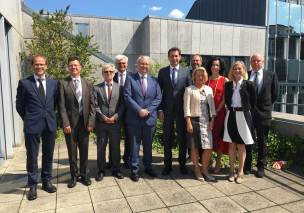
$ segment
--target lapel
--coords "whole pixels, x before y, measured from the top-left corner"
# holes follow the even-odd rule
[[[245,81],[246,80],[243,80],[241,85],[240,88],[241,103],[243,103],[243,100],[245,100],[244,95],[245,97],[245,93],[247,93],[247,85]]]
[[[88,89],[86,81],[82,78],[81,79],[82,94],[82,99],[84,104],[84,100],[88,98],[89,97],[89,93],[90,91]]]
[[[150,94],[152,94],[153,84],[152,77],[149,75],[147,75],[147,86],[146,97]]]
[[[38,91],[38,90],[35,78],[34,79],[34,75],[32,75],[30,79],[31,83],[32,86],[34,90],[37,95],[37,96],[42,103],[44,104],[46,100],[43,100],[43,99],[40,95]]]
[[[112,88],[112,92],[111,99],[109,104],[111,107],[114,103],[115,106],[115,104],[114,100],[116,100],[116,97],[119,91],[118,92],[119,88],[118,84],[115,83],[117,82],[113,82]]]
[[[47,78],[46,79],[46,102],[48,98],[51,97],[51,80]]]
[[[268,77],[267,72],[265,72],[264,68],[262,72],[263,72],[263,77],[261,83],[262,83],[261,87],[259,91],[259,94],[256,94],[259,96],[260,93],[261,95],[265,87],[266,82],[267,84],[267,79]]]
[[[72,78],[70,75],[68,78],[67,76],[68,86],[71,90],[76,100],[77,100],[76,92],[75,89]]]
[[[108,100],[106,94],[106,90],[105,92],[106,86],[105,88],[106,83],[104,82],[102,82],[100,89],[101,96],[103,99],[105,104],[106,103],[108,105],[109,105]]]
[[[179,70],[176,72],[178,73],[177,76],[178,74],[177,79],[175,85],[176,88],[178,84],[181,80],[183,76],[182,77],[183,73],[183,70],[180,64],[179,66]]]
[[[117,71],[114,76],[113,81],[117,83],[118,83],[118,72],[120,71]]]
[[[165,82],[170,82],[171,87],[174,88],[172,84],[172,81],[170,75],[170,67],[169,65],[165,71],[165,77],[164,82],[167,83]]]

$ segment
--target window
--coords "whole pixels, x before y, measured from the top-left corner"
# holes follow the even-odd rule
[[[89,24],[85,23],[76,23],[76,34],[79,35],[77,34],[82,34],[84,36],[89,36]]]

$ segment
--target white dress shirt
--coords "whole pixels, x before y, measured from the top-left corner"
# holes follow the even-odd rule
[[[109,99],[108,88],[108,84],[112,85],[111,86],[112,91],[113,89],[113,81],[109,82],[105,82],[105,91],[107,99],[108,101]]]
[[[46,95],[46,79],[45,75],[44,75],[40,77],[35,74],[34,73],[34,77],[36,82],[37,88],[39,88],[39,84],[40,84],[38,79],[41,79],[42,83],[45,93]]]
[[[263,70],[261,69],[256,72],[252,70],[251,73],[249,80],[253,82],[255,81],[256,74],[257,76],[257,81],[258,85],[255,85],[259,88],[258,89],[259,92],[262,85],[263,81],[262,82],[263,76]]]
[[[231,107],[242,107],[240,92],[240,88],[243,81],[243,78],[242,78],[237,82],[233,81],[233,93],[232,98]]]

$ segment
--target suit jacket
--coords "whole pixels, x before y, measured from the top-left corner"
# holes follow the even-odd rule
[[[142,91],[140,77],[138,73],[133,73],[127,78],[124,87],[124,95],[125,105],[127,110],[126,115],[126,123],[130,125],[144,125],[153,126],[156,124],[157,114],[157,109],[161,102],[161,97],[162,97],[160,89],[158,82],[154,78],[149,75],[147,77],[147,91],[145,97]],[[141,118],[139,115],[139,109],[146,109],[151,113],[145,118]]]
[[[253,118],[254,122],[256,122],[261,123],[261,122],[270,124],[271,116],[272,118],[272,113],[273,105],[276,100],[278,96],[278,81],[276,73],[264,70],[263,71],[263,75],[262,84],[259,92],[257,96],[257,105],[254,111],[253,112]],[[252,71],[249,71],[248,74],[250,76]]]
[[[95,92],[96,108],[96,122],[100,123],[102,125],[107,125],[104,121],[105,116],[106,117],[110,117],[114,116],[115,119],[117,124],[120,123],[121,118],[124,110],[123,93],[123,89],[118,83],[114,82],[113,81],[112,89],[112,93],[111,98],[109,103],[108,101],[105,89],[105,82],[102,82],[94,87]]]
[[[170,76],[170,65],[159,70],[158,76],[158,80],[162,94],[162,99],[161,104],[158,110],[162,110],[165,114],[169,115],[173,115],[174,113],[183,117],[183,98],[184,92],[186,87],[190,86],[192,83],[189,72],[189,69],[180,66],[178,73],[177,80],[177,81],[174,88],[172,84]]]
[[[256,105],[257,98],[255,89],[255,85],[254,83],[247,80],[243,80],[243,81],[240,88],[240,92],[242,107],[244,111],[248,111],[251,110],[251,112],[253,111]],[[225,83],[225,103],[228,108],[230,108],[231,107],[233,91],[233,81],[230,81]]]
[[[118,80],[118,76],[119,72],[116,72],[113,79],[114,82],[119,83]],[[126,77],[125,82],[126,80],[129,76],[129,75],[133,73],[127,70],[126,73]]]
[[[55,111],[57,103],[58,97],[58,82],[49,78],[46,78],[46,96],[45,100],[40,96],[34,76],[32,75],[25,79],[19,81],[16,98],[16,109],[19,114],[24,122],[24,132],[30,134],[40,134],[43,130],[44,122],[46,122],[49,131],[53,132],[57,130],[56,117]]]
[[[76,96],[75,88],[73,84],[72,78],[70,76],[59,82],[59,108],[63,124],[63,127],[71,126],[71,128],[75,128],[78,122],[80,116],[79,111],[79,105]],[[82,92],[83,115],[84,125],[85,127],[89,126],[94,127],[95,123],[95,111],[96,113],[95,104],[94,93],[92,85],[85,79],[81,78]]]

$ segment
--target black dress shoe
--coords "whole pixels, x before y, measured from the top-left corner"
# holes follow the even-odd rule
[[[258,168],[256,175],[256,177],[261,178],[263,178],[265,174],[264,172],[264,168]]]
[[[76,186],[77,181],[77,177],[71,177],[71,178],[68,182],[67,186],[68,188],[72,188]]]
[[[184,175],[188,174],[188,171],[185,165],[181,166],[180,167],[180,173]]]
[[[130,177],[132,181],[137,182],[139,181],[139,175],[137,174],[131,174],[131,177]]]
[[[95,178],[95,179],[97,182],[102,181],[105,175],[104,172],[98,172]]]
[[[80,180],[80,181],[83,185],[87,186],[91,185],[91,180],[89,178],[85,177],[81,177]]]
[[[123,174],[119,171],[117,172],[113,172],[112,175],[117,178],[119,179],[123,179],[124,178]]]
[[[163,170],[162,171],[162,175],[165,176],[169,175],[172,170],[172,168],[168,166],[165,166]]]
[[[42,185],[42,189],[47,192],[50,193],[54,193],[58,190],[57,189],[50,181],[46,182],[43,182]]]
[[[29,190],[27,194],[27,199],[31,201],[31,200],[35,200],[37,197],[37,186],[35,185],[32,186],[31,187],[30,185]]]
[[[157,174],[153,169],[149,168],[150,169],[145,169],[144,172],[149,175],[149,176],[154,178],[158,176]]]

